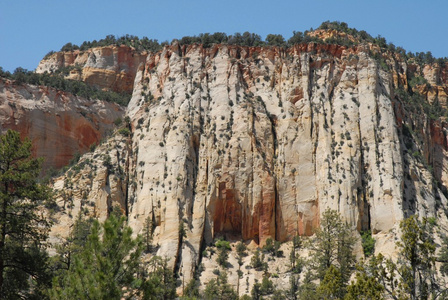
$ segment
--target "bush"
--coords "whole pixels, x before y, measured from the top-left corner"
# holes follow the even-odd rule
[[[231,250],[230,243],[230,242],[220,239],[216,241],[215,245],[218,249],[222,249],[223,248],[229,250]]]
[[[261,256],[260,254],[260,250],[258,249],[257,249],[254,255],[251,259],[251,267],[258,271],[262,270],[265,265],[265,264],[263,261],[264,255]]]
[[[119,133],[120,134],[124,136],[130,136],[131,133],[129,129],[125,127],[126,128],[122,128],[118,131]]]
[[[279,250],[281,243],[277,241],[273,241],[272,238],[268,238],[265,245],[262,249],[263,253],[269,253],[277,257],[281,257],[283,255],[283,251]]]
[[[245,244],[241,241],[237,243],[236,248],[237,254],[240,256],[247,256],[247,251],[246,253],[247,248]]]
[[[370,230],[365,231],[361,232],[362,242],[362,244],[365,257],[370,256],[374,253],[375,246],[375,242],[374,238],[373,238]]]

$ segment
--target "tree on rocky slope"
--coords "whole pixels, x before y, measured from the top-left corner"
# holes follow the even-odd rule
[[[112,214],[102,225],[98,221],[94,221],[86,243],[82,251],[74,254],[69,269],[61,275],[53,279],[53,287],[50,291],[50,297],[53,299],[120,299],[124,298],[129,299],[137,295],[141,295],[144,288],[143,279],[136,275],[141,274],[140,269],[140,260],[144,245],[139,237],[136,239],[132,238],[132,232],[131,228],[125,225],[125,217],[119,218]]]
[[[320,227],[316,232],[314,238],[310,241],[311,259],[311,269],[316,270],[315,276],[322,281],[327,278],[332,274],[340,274],[341,290],[340,295],[344,295],[346,285],[352,273],[355,261],[353,253],[353,248],[356,240],[348,226],[341,219],[340,215],[334,210],[327,209],[322,215]]]
[[[395,261],[389,258],[385,258],[381,253],[370,258],[365,265],[358,269],[355,281],[348,286],[348,295],[347,299],[372,299],[365,296],[367,295],[379,295],[374,298],[380,298],[387,294],[387,299],[445,299],[446,285],[438,275],[435,266],[435,255],[436,245],[433,238],[433,224],[424,218],[420,221],[416,216],[413,216],[400,222],[401,238],[396,244],[398,248],[398,259]]]
[[[45,215],[42,206],[50,203],[50,189],[38,183],[37,179],[40,173],[41,159],[31,158],[31,142],[27,139],[22,141],[18,132],[9,130],[0,137],[0,299],[41,298],[45,286],[50,281],[47,270],[48,258],[45,249],[45,242],[50,224]]]
[[[226,299],[227,300],[238,299],[238,296],[232,286],[228,282],[227,274],[225,271],[221,271],[217,279],[212,279],[208,282],[204,291],[204,299],[211,300],[219,299],[222,300]]]
[[[153,256],[149,263],[149,270],[147,273],[146,271],[141,274],[144,280],[142,284],[143,290],[143,299],[147,300],[166,299],[174,299],[177,297],[176,290],[176,280],[173,272],[168,266],[168,259],[157,256]],[[193,287],[189,287],[190,291]]]
[[[350,283],[347,287],[347,293],[344,299],[347,300],[355,300],[384,299],[384,286],[379,282],[378,278],[374,277],[368,270],[364,265],[362,260],[357,266],[356,276],[354,281]]]
[[[422,299],[433,298],[438,289],[438,287],[435,269],[435,255],[436,245],[433,239],[433,226],[424,218],[421,222],[416,216],[412,216],[404,220],[399,224],[402,231],[401,241],[397,243],[400,250],[397,271],[400,276],[401,286],[405,293],[409,294],[411,299]]]
[[[55,245],[57,255],[51,257],[51,267],[54,273],[53,276],[58,276],[69,270],[73,262],[73,258],[77,255],[82,252],[87,242],[87,238],[90,233],[91,228],[93,223],[93,218],[84,218],[80,211],[77,217],[72,227],[71,227],[69,235],[59,243]]]

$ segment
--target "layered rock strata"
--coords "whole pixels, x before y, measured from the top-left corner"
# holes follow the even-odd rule
[[[21,85],[16,84],[12,81],[0,78],[0,133],[10,129],[19,131],[23,137],[29,137],[33,144],[33,155],[44,158],[43,166],[45,170],[49,168],[58,169],[68,164],[75,153],[85,153],[92,144],[96,144],[114,129],[114,120],[123,116],[124,112],[123,108],[115,104],[103,101],[89,100],[64,92],[43,86]]]
[[[147,57],[145,64],[136,74],[132,98],[127,113],[130,117],[132,136],[118,135],[83,158],[76,173],[56,180],[55,189],[60,192],[59,203],[66,205],[65,194],[69,192],[73,207],[64,212],[73,215],[79,212],[105,218],[114,203],[120,205],[135,233],[141,233],[148,217],[154,227],[154,243],[159,245],[158,254],[172,258],[171,266],[182,273],[186,282],[190,279],[200,259],[201,249],[219,235],[234,240],[251,240],[262,246],[268,237],[284,242],[297,234],[310,236],[319,225],[320,214],[327,208],[338,210],[346,222],[359,231],[371,229],[377,239],[377,251],[392,248],[399,221],[413,213],[445,219],[447,175],[447,144],[444,124],[422,116],[415,118],[408,113],[407,105],[397,92],[408,82],[407,64],[391,54],[386,61],[391,71],[386,71],[369,54],[369,46],[347,48],[342,46],[307,44],[288,48],[254,48],[219,45],[204,49],[201,45],[179,46],[175,44]],[[67,214],[54,231],[60,232],[71,222]]]
[[[107,46],[103,47],[98,47],[83,51],[78,50],[54,53],[41,61],[36,69],[36,73],[53,72],[66,67],[71,68],[68,79],[81,80],[90,85],[103,89],[112,90],[116,92],[132,93],[133,87],[134,79],[139,67],[145,60],[147,55],[146,52],[139,52],[128,46]]]

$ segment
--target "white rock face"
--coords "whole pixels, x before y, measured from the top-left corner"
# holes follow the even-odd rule
[[[113,90],[117,92],[132,92],[134,79],[139,67],[146,59],[146,52],[141,53],[130,47],[124,46],[106,46],[93,48],[83,51],[78,50],[65,52],[57,52],[45,58],[41,61],[36,69],[36,73],[51,73],[65,67],[71,71],[67,77],[69,79],[81,80],[89,84],[102,89]]]
[[[183,274],[185,282],[190,281],[202,249],[220,235],[235,240],[253,240],[261,245],[270,237],[284,242],[297,234],[311,235],[318,226],[321,213],[327,208],[338,210],[349,225],[358,230],[371,230],[379,240],[377,251],[390,251],[400,220],[412,213],[418,213],[423,216],[439,216],[446,199],[437,187],[426,185],[434,179],[407,147],[404,132],[404,112],[395,94],[397,75],[383,71],[364,49],[348,50],[343,47],[310,44],[297,46],[286,50],[275,48],[249,48],[223,45],[205,49],[198,45],[166,47],[162,52],[148,56],[144,67],[136,74],[133,95],[127,111],[132,123],[132,139],[118,136],[97,149],[90,159],[94,172],[86,185],[77,177],[72,177],[73,216],[81,206],[81,190],[86,188],[87,200],[95,205],[87,210],[104,219],[114,202],[120,204],[136,234],[141,232],[148,216],[155,224],[154,243],[160,245],[157,254],[171,258],[170,263]],[[437,145],[437,150],[437,174],[446,174],[446,148]],[[62,183],[66,178],[60,178],[55,185],[56,189],[68,191]],[[109,170],[103,163],[106,154],[111,157]],[[436,179],[446,186],[446,175],[441,175]],[[88,169],[79,171],[77,176],[88,177]],[[57,228],[70,222],[66,219]],[[179,234],[183,226],[185,237]],[[430,126],[425,126],[429,136]]]

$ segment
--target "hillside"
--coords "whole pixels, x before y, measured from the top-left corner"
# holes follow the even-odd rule
[[[157,255],[171,258],[167,264],[189,283],[201,265],[207,267],[200,280],[203,285],[216,276],[212,271],[217,265],[214,259],[204,257],[203,251],[220,237],[235,242],[242,240],[253,249],[264,246],[268,239],[285,242],[282,247],[286,254],[295,235],[311,236],[320,225],[322,214],[327,208],[337,211],[356,237],[369,230],[376,242],[375,253],[396,257],[395,243],[400,235],[399,222],[412,215],[436,219],[440,235],[448,233],[448,154],[447,150],[448,64],[444,61],[407,55],[391,46],[385,46],[357,31],[341,31],[323,26],[295,44],[252,46],[224,43],[208,45],[176,41],[158,51],[137,52],[131,47],[113,45],[51,54],[40,62],[37,73],[72,67],[66,78],[79,80],[102,89],[133,93],[124,115],[120,107],[104,102],[82,102],[79,107],[89,106],[87,115],[79,110],[70,117],[77,123],[95,123],[94,138],[84,141],[85,134],[70,126],[54,137],[61,144],[69,145],[61,136],[69,136],[80,142],[79,151],[84,152],[91,143],[99,141],[100,133],[112,129],[112,122],[119,117],[124,120],[106,140],[80,158],[79,162],[53,181],[58,209],[49,239],[56,243],[66,234],[79,213],[105,221],[116,204],[121,208],[135,234],[142,234],[149,219],[153,228],[153,241]],[[6,116],[1,128],[30,128],[21,132],[32,137],[38,150],[47,147],[36,124],[44,119],[53,124],[51,132],[60,130],[59,113],[50,111],[42,117],[47,108],[36,107],[40,112],[28,117],[26,105],[11,108],[10,102],[31,101],[38,102],[37,87],[15,87],[15,91],[7,90],[13,85],[8,81],[0,81],[0,113]],[[267,262],[283,276],[274,283],[285,288],[291,274],[284,267],[287,263],[285,258]],[[229,284],[237,287],[236,255],[234,248],[230,259]],[[66,110],[82,100],[63,94],[53,102],[64,101]],[[249,268],[246,275],[249,289],[263,273]],[[359,258],[364,254],[359,240],[354,250]],[[59,147],[53,147],[56,156],[63,152]],[[249,266],[251,254],[244,263]]]
[[[305,44],[286,49],[228,46],[224,45],[204,48],[200,45],[180,46],[175,44],[149,56],[144,66],[137,74],[132,99],[127,109],[131,122],[131,136],[116,136],[105,145],[84,158],[93,163],[95,157],[111,160],[110,165],[97,160],[93,165],[83,164],[84,168],[72,175],[73,189],[63,185],[67,178],[56,180],[56,190],[73,191],[73,216],[81,207],[83,193],[95,206],[87,209],[102,219],[116,202],[120,204],[135,232],[140,232],[148,215],[155,225],[154,242],[160,245],[158,254],[177,258],[170,263],[177,264],[188,281],[200,259],[201,248],[220,236],[236,240],[253,240],[262,246],[268,237],[287,242],[296,234],[311,235],[319,223],[320,212],[326,208],[336,209],[355,230],[372,230],[378,243],[377,252],[389,251],[400,220],[412,214],[446,219],[446,140],[442,121],[432,119],[413,108],[400,93],[408,83],[408,65],[391,55],[387,60],[390,71],[383,70],[378,62],[369,56],[368,49],[329,45]],[[181,240],[178,229],[182,223],[188,235]],[[445,107],[447,98],[435,93],[438,101]],[[446,82],[429,90],[444,90]],[[422,77],[435,71],[429,65]],[[80,179],[94,176],[86,182]]]

